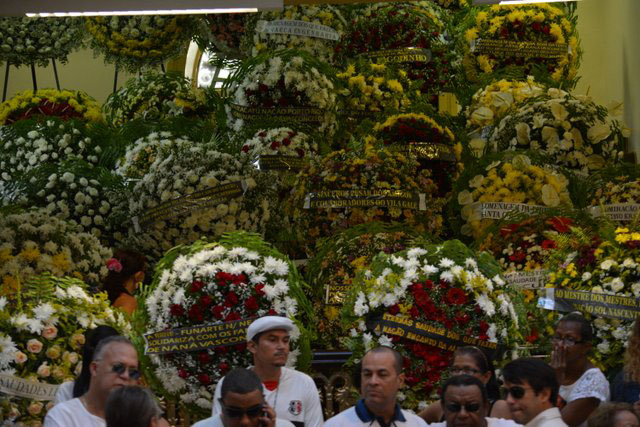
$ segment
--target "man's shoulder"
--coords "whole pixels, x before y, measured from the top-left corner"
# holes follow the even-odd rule
[[[83,406],[79,398],[72,398],[72,399],[61,402],[55,405],[52,409],[47,412],[47,415],[52,415],[70,413],[76,412],[84,407]]]
[[[305,381],[309,381],[313,382],[313,380],[309,375],[305,373],[292,368],[285,367],[281,368],[283,369],[284,373],[287,377],[296,381],[304,380]]]
[[[348,423],[351,424],[362,424],[362,421],[358,417],[355,410],[355,407],[351,407],[328,419],[324,424],[325,427],[340,426]]]
[[[515,422],[516,421],[500,418],[492,418],[488,417],[486,418],[487,422],[487,426],[490,427],[515,427],[522,426],[522,425]]]
[[[219,414],[213,416],[199,421],[195,423],[192,427],[221,427],[222,425]]]
[[[412,426],[427,427],[428,425],[424,419],[412,412],[407,410],[402,409],[402,413],[404,416],[406,420],[406,425],[408,426]]]
[[[69,427],[102,427],[106,425],[105,420],[89,413],[85,408],[79,398],[75,398],[55,405],[47,414],[44,425],[62,426]]]

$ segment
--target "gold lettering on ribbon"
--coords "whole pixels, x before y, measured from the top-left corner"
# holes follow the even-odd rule
[[[256,107],[244,106],[236,104],[231,104],[231,113],[237,119],[241,119],[249,121],[262,120],[286,120],[304,123],[321,124],[325,119],[326,111],[322,109],[313,107]]]
[[[222,346],[234,345],[246,342],[246,331],[249,325],[254,319],[251,318],[214,324],[204,325],[173,329],[169,331],[161,331],[143,335],[146,343],[145,350],[145,354],[166,354],[184,351],[195,351]]]
[[[472,204],[473,209],[476,216],[481,219],[489,218],[490,219],[500,219],[507,215],[507,213],[514,211],[515,212],[519,212],[530,215],[534,215],[549,209],[548,207],[543,206],[518,203],[496,202],[477,202]]]
[[[568,44],[563,44],[547,42],[516,41],[510,40],[501,40],[479,39],[472,43],[471,50],[476,54],[480,54],[496,56],[503,56],[527,58],[534,58],[557,59],[566,56],[569,52],[569,48]]]
[[[362,190],[330,190],[308,193],[306,197],[304,208],[333,208],[356,207],[380,207],[419,210],[427,210],[421,205],[419,195],[400,190]]]
[[[325,286],[326,291],[325,300],[325,305],[342,305],[344,302],[347,293],[350,286],[349,284],[330,284]]]
[[[283,170],[297,172],[304,169],[308,163],[307,159],[293,156],[269,155],[261,155],[259,159],[259,168],[262,170]]]
[[[35,381],[31,381],[13,376],[12,375],[0,374],[0,393],[30,399],[42,401],[50,401],[54,399],[57,390],[59,386],[57,385],[43,383]]]
[[[368,52],[363,53],[362,56],[364,56],[379,64],[396,63],[402,63],[419,62],[426,63],[430,62],[432,57],[431,52],[429,49],[414,47],[408,47],[406,48],[392,49]]]
[[[441,160],[451,162],[455,162],[457,159],[453,147],[445,144],[424,142],[410,142],[408,143],[400,143],[392,144],[389,148],[394,151],[408,153],[420,159],[437,160]]]

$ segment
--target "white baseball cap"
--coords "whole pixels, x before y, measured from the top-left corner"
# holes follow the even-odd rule
[[[247,341],[251,341],[257,334],[271,330],[281,330],[292,331],[294,328],[293,322],[287,317],[275,316],[264,316],[253,321],[249,326],[247,330]]]

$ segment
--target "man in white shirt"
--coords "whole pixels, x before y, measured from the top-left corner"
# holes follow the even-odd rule
[[[451,377],[446,381],[441,390],[441,400],[446,422],[432,423],[428,426],[445,427],[515,427],[520,425],[511,420],[487,417],[490,406],[486,390],[484,384],[476,377],[469,375],[461,375]]]
[[[561,413],[555,405],[557,401],[559,386],[555,372],[549,365],[538,359],[528,358],[513,361],[506,365],[502,372],[504,383],[505,399],[511,411],[514,420],[528,427],[568,427],[562,419]]]
[[[90,367],[91,379],[88,391],[81,396],[61,403],[55,406],[48,412],[44,422],[44,427],[102,427],[106,426],[105,417],[105,411],[106,401],[110,392],[117,387],[137,384],[140,377],[137,353],[133,345],[127,338],[120,336],[112,336],[101,340],[96,349]]]
[[[264,387],[264,399],[275,411],[277,417],[289,421],[298,427],[320,427],[324,421],[317,387],[311,377],[299,371],[285,367],[290,349],[289,345],[290,333],[294,328],[292,321],[288,318],[277,316],[266,316],[255,320],[247,329],[247,347],[253,356],[253,371],[260,379]],[[225,381],[224,377],[216,386],[213,402],[212,416],[221,412],[221,388]]]
[[[219,401],[221,405],[221,412],[212,417],[203,420],[196,423],[191,427],[234,427],[238,426],[249,427],[293,427],[292,423],[286,420],[277,419],[275,412],[265,401],[263,393],[263,387],[258,377],[253,371],[242,368],[237,368],[228,373],[221,388],[221,397]]]
[[[362,360],[361,375],[361,393],[363,398],[358,401],[356,405],[329,419],[323,426],[328,427],[353,426],[376,426],[385,427],[389,426],[404,427],[426,427],[427,425],[423,419],[412,413],[401,409],[397,402],[397,392],[404,384],[404,375],[402,371],[402,356],[395,350],[390,347],[381,346],[372,349],[367,352]]]

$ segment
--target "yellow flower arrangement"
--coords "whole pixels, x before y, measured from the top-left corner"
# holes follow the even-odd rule
[[[91,122],[104,122],[99,104],[91,97],[83,91],[46,89],[41,89],[37,91],[27,90],[19,93],[0,105],[0,125],[10,124],[16,121],[41,116],[49,117],[54,116],[66,119],[79,119]]]
[[[469,46],[465,62],[468,76],[475,80],[480,73],[498,72],[506,67],[515,66],[523,68],[528,73],[537,68],[548,73],[552,80],[559,82],[573,82],[576,77],[580,50],[578,37],[575,28],[575,17],[570,17],[560,8],[544,4],[534,5],[495,5],[476,14],[474,25],[466,30],[465,39]]]

